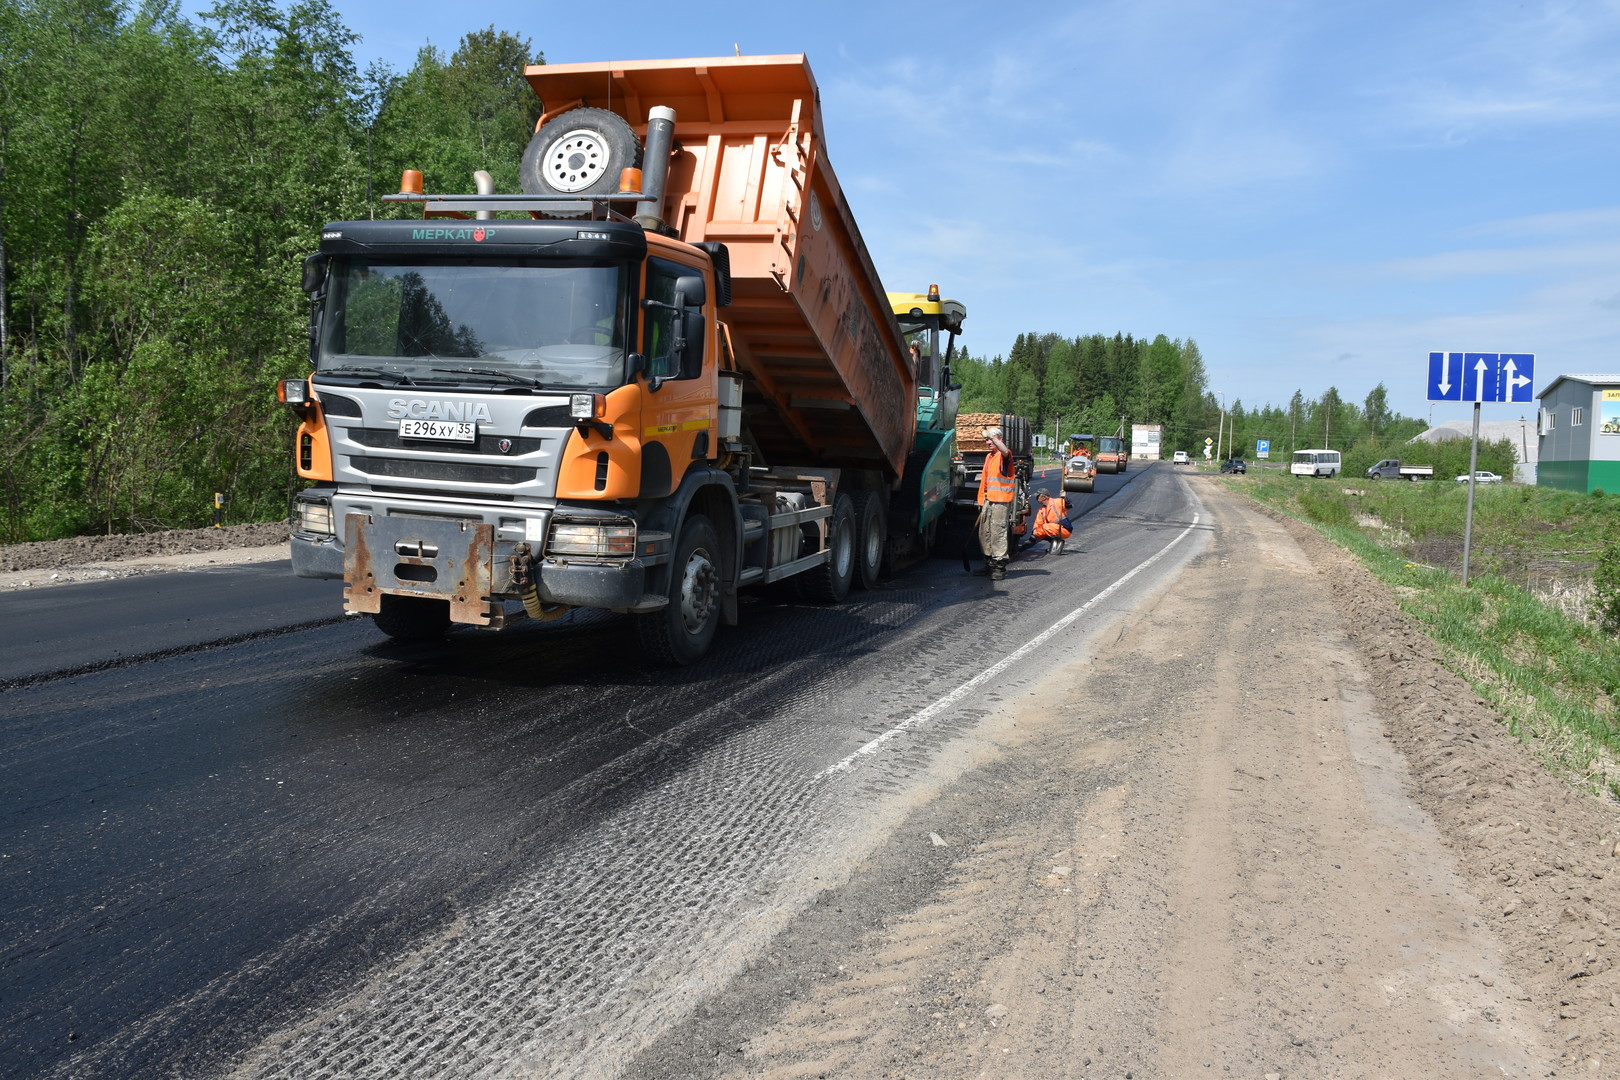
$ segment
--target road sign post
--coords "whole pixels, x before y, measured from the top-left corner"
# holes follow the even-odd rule
[[[1482,403],[1486,402],[1501,403],[1527,403],[1533,401],[1534,353],[1448,352],[1430,351],[1428,368],[1428,401],[1469,401],[1474,404],[1462,562],[1462,585],[1468,585],[1471,547],[1471,533],[1476,485],[1477,455]]]

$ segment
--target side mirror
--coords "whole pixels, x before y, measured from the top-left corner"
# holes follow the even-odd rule
[[[675,279],[674,286],[676,304],[692,308],[701,308],[706,299],[706,292],[703,278],[696,274],[686,274]]]
[[[701,374],[704,354],[705,332],[705,320],[701,311],[686,310],[679,317],[683,322],[682,345],[679,357],[680,377],[684,379],[695,378]]]
[[[323,253],[316,253],[309,256],[303,261],[302,272],[302,290],[313,299],[324,290],[328,275],[329,257]]]
[[[687,322],[686,298],[678,286],[674,296],[673,317],[670,322],[671,336],[668,353],[657,366],[657,370],[649,373],[649,391],[656,392],[668,379],[683,377],[687,344],[686,334]]]

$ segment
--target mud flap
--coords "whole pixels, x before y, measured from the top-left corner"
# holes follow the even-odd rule
[[[482,523],[375,516],[355,513],[345,517],[345,611],[352,613],[377,613],[384,593],[448,601],[453,623],[487,626],[493,621],[494,526]]]

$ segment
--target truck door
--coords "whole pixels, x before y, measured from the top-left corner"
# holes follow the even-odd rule
[[[655,255],[645,262],[642,351],[646,358],[648,387],[642,418],[642,498],[658,497],[674,491],[692,461],[712,459],[716,451],[717,365],[708,360],[716,345],[715,308],[703,267]]]

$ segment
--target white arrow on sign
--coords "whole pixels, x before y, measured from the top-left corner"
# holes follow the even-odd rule
[[[1485,378],[1485,374],[1489,368],[1482,356],[1477,362],[1476,367],[1476,401],[1481,403],[1484,399],[1483,394]]]
[[[1504,367],[1507,377],[1508,391],[1503,400],[1508,400],[1512,398],[1514,389],[1519,386],[1529,384],[1532,379],[1517,374],[1517,364],[1510,358]]]
[[[1441,380],[1438,384],[1438,388],[1442,395],[1448,394],[1451,386],[1449,375],[1450,375],[1450,356],[1448,355],[1442,366]]]

